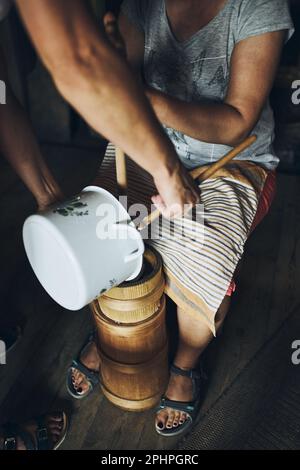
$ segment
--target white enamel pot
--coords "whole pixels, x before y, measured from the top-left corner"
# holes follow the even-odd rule
[[[65,308],[71,310],[79,310],[100,295],[125,281],[131,280],[138,276],[141,270],[143,262],[144,244],[140,234],[131,221],[130,217],[125,209],[116,198],[102,188],[91,186],[84,189],[78,196],[42,213],[31,216],[25,221],[23,229],[23,239],[26,253],[33,270],[43,287],[56,302]]]

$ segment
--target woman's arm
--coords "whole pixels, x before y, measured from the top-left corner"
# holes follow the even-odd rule
[[[4,81],[6,85],[6,104],[0,105],[0,150],[35,197],[40,208],[44,208],[63,197],[60,189],[44,160],[41,154],[40,149],[34,134],[28,118],[23,109],[15,97],[9,85],[5,65],[4,57],[0,49],[0,80]]]
[[[134,77],[130,68],[117,52],[106,37],[103,27],[97,25],[83,0],[16,0],[19,10],[35,46],[43,61],[50,72],[60,92],[93,128],[124,150],[129,156],[152,175],[167,209],[175,203],[182,207],[199,199],[196,187],[180,163],[173,146],[166,136],[149,104],[141,86]]]
[[[126,56],[128,61],[136,73],[140,75],[141,74],[144,60],[145,36],[143,32],[137,29],[128,19],[121,11],[118,20],[119,33],[124,42],[124,46],[126,50]],[[115,32],[118,34],[118,31]]]
[[[251,132],[257,121],[271,89],[279,60],[285,35],[285,31],[274,32],[245,40],[236,45],[231,62],[231,76],[227,95],[224,102],[220,104],[212,103],[188,103],[169,96],[146,86],[146,92],[160,121],[166,125],[200,140],[234,146],[242,140]],[[121,15],[119,21],[119,28],[125,42],[128,59],[134,69],[140,70],[143,64],[144,50],[144,35],[128,19],[125,15]]]
[[[256,124],[259,118],[272,87],[287,31],[279,31],[245,39],[236,45],[231,60],[231,71],[228,91],[224,103],[187,103],[166,95],[156,90],[147,88],[146,92],[159,120],[166,125],[182,132],[192,137],[203,141],[234,146],[247,137]]]

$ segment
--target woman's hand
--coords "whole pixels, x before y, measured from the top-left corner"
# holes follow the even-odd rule
[[[191,207],[200,202],[200,191],[198,187],[182,164],[179,161],[171,174],[165,174],[162,170],[154,179],[155,184],[159,192],[159,195],[153,196],[152,201],[164,217],[171,218],[179,217],[188,211]]]

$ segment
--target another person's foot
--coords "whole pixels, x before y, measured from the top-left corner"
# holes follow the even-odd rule
[[[68,389],[72,396],[79,398],[85,397],[99,381],[100,359],[98,352],[97,346],[94,340],[90,340],[83,349],[77,361],[74,361],[68,373],[68,380],[69,382]]]
[[[64,412],[57,412],[31,421],[21,425],[6,425],[0,428],[0,450],[53,450],[59,447],[62,443],[66,436],[67,430],[67,418]]]
[[[170,379],[167,390],[161,401],[160,408],[157,413],[155,421],[156,428],[159,433],[167,435],[171,435],[176,433],[182,429],[187,429],[187,425],[192,423],[198,411],[198,407],[200,403],[200,399],[203,394],[203,382],[206,381],[206,376],[202,371],[198,372],[191,370],[185,370],[181,369],[172,365]]]

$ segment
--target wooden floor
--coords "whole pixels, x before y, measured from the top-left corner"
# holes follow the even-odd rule
[[[27,418],[34,414],[63,407],[70,412],[72,419],[68,437],[63,446],[64,449],[162,449],[175,448],[178,443],[176,439],[166,440],[156,435],[153,424],[153,412],[137,414],[124,412],[112,406],[98,390],[89,398],[81,402],[72,399],[66,394],[65,381],[66,371],[71,360],[77,353],[89,332],[91,321],[88,308],[76,313],[66,311],[56,305],[44,292],[35,279],[25,259],[21,243],[21,228],[23,220],[34,208],[32,199],[7,166],[1,163],[0,189],[1,227],[1,293],[4,300],[1,306],[1,322],[5,318],[12,322],[17,315],[24,326],[24,336],[17,348],[8,358],[8,365],[0,367],[0,423],[14,419]],[[219,399],[258,352],[296,309],[300,312],[300,176],[280,175],[277,199],[269,216],[257,230],[249,241],[237,293],[222,336],[212,344],[206,355],[210,378],[209,390],[203,406],[202,413],[212,410]],[[48,148],[52,163],[67,193],[77,190],[83,185],[90,182],[98,163],[96,154],[63,149]],[[300,321],[299,328],[295,333],[295,339],[300,339]]]

